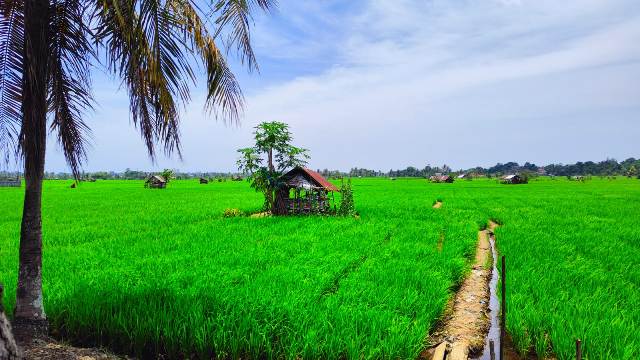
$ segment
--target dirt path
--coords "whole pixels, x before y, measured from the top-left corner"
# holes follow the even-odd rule
[[[436,201],[433,205],[432,207],[435,209],[438,209],[442,207],[442,201]]]
[[[23,360],[120,360],[131,359],[127,357],[120,357],[109,353],[105,350],[94,348],[79,348],[60,343],[51,339],[37,339],[28,344],[20,346],[23,354]]]
[[[492,256],[489,235],[498,225],[491,221],[487,230],[478,231],[478,241],[475,260],[471,272],[463,282],[445,316],[441,330],[434,333],[431,340],[440,345],[440,349],[446,347],[447,359],[451,360],[464,359],[477,354],[483,350],[485,336],[489,328],[488,306],[490,293],[489,286],[492,269]],[[437,347],[424,353],[422,357],[440,360],[444,359],[442,351],[435,351]]]

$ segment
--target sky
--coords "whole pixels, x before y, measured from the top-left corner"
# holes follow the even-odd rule
[[[94,74],[95,111],[86,115],[92,134],[85,171],[137,169],[151,171],[170,167],[182,171],[236,171],[237,149],[251,145],[253,128],[262,121],[283,121],[290,125],[295,145],[310,149],[310,168],[347,170],[354,167],[384,170],[446,164],[456,169],[514,161],[541,164],[640,157],[640,2],[636,0],[376,0],[280,0],[276,11],[256,14],[252,37],[261,72],[248,73],[236,60],[232,61],[247,103],[239,125],[227,124],[204,112],[203,75],[192,93],[193,99],[182,114],[183,159],[160,157],[151,162],[139,134],[131,122],[126,93],[115,80],[97,70]],[[52,138],[48,143],[47,171],[68,171],[60,148]]]

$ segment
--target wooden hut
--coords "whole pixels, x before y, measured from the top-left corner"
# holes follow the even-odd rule
[[[272,212],[277,215],[298,214],[320,214],[330,212],[333,199],[333,193],[339,191],[339,189],[315,171],[301,167],[296,167],[279,178],[279,188],[277,192],[273,211]]]
[[[467,180],[472,180],[473,177],[472,174],[468,173],[461,173],[455,178],[462,180],[466,179]]]
[[[145,182],[145,188],[157,188],[162,189],[166,188],[167,181],[161,176],[159,175],[152,175],[147,178]]]
[[[434,175],[429,178],[430,181],[436,183],[451,183],[454,181],[453,177],[452,177],[448,175]]]
[[[202,184],[208,184],[209,182],[209,180],[205,178],[201,177],[199,179],[199,183]]]
[[[16,178],[0,178],[0,187],[21,187],[21,180],[19,176],[16,176]]]
[[[524,178],[517,174],[511,174],[509,175],[503,176],[501,179],[501,183],[506,184],[526,184],[527,182]]]

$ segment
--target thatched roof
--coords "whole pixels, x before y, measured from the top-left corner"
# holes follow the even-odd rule
[[[146,183],[151,183],[149,182],[158,183],[166,183],[166,181],[163,176],[157,175],[151,175],[153,176],[149,176],[146,180]]]

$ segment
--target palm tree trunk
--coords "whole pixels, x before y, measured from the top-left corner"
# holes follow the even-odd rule
[[[47,0],[26,0],[25,5],[25,40],[23,98],[22,108],[23,114],[21,145],[24,156],[26,187],[21,228],[19,256],[19,270],[16,305],[14,316],[14,330],[17,339],[24,341],[36,336],[47,333],[48,324],[43,305],[42,284],[42,240],[41,201],[44,172],[46,141],[47,90],[48,32],[49,4]]]

